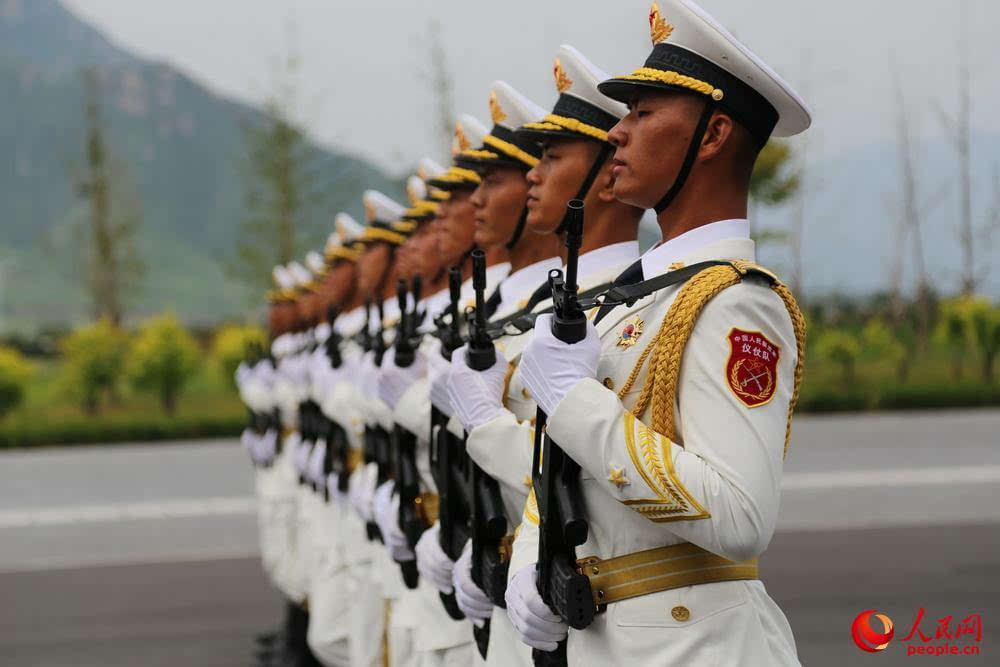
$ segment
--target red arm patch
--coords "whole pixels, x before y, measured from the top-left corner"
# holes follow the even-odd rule
[[[728,335],[730,353],[725,370],[726,381],[730,389],[743,404],[750,408],[758,407],[767,403],[773,398],[777,384],[777,366],[780,354],[780,347],[758,331],[749,331],[733,328]]]

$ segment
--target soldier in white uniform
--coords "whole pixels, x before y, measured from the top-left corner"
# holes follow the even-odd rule
[[[525,234],[527,189],[526,172],[537,164],[541,151],[536,143],[515,139],[514,132],[523,123],[540,120],[546,112],[506,83],[498,81],[491,88],[489,106],[494,124],[490,133],[482,137],[481,145],[461,151],[455,158],[456,164],[479,173],[481,181],[469,199],[475,209],[475,242],[479,249],[504,256],[510,263],[511,271],[485,306],[494,317],[502,317],[523,309],[532,293],[546,278],[548,271],[560,265],[558,240],[552,235]],[[493,601],[473,583],[471,571],[471,545],[467,543],[456,565],[440,547],[439,526],[435,526],[422,537],[418,546],[418,564],[428,580],[433,581],[442,593],[455,595],[458,607],[477,627],[477,642],[480,652],[488,650],[482,633],[494,632],[483,625],[492,616]],[[512,532],[520,517],[521,500],[512,500],[507,510],[508,525]],[[495,594],[502,603],[502,589]],[[450,400],[444,412],[451,414]]]
[[[575,197],[585,202],[585,244],[580,262],[580,281],[584,290],[607,288],[608,283],[639,256],[635,237],[642,210],[619,202],[613,198],[608,130],[626,113],[626,107],[598,93],[597,84],[607,76],[573,47],[562,46],[557,53],[553,69],[558,98],[550,114],[521,124],[515,136],[522,142],[536,142],[540,159],[527,174],[528,202],[527,228],[534,234],[550,234],[557,239],[566,214],[566,203]],[[511,529],[518,525],[529,487],[526,480],[530,466],[536,406],[523,385],[515,366],[528,335],[513,335],[497,340],[497,347],[510,361],[505,388],[496,393],[469,390],[482,384],[483,376],[460,364],[450,378],[453,402],[469,433],[468,446],[471,458],[502,483]],[[489,664],[531,664],[530,649],[519,643],[502,606],[493,610]],[[536,278],[528,311],[548,305],[547,271]],[[561,260],[549,268],[560,268]]]
[[[771,135],[789,136],[807,129],[811,119],[803,102],[780,78],[719,24],[688,0],[668,0],[662,13],[655,4],[649,16],[654,47],[643,68],[601,84],[600,91],[629,105],[629,113],[608,135],[614,145],[615,195],[625,203],[656,209],[664,241],[616,280],[621,289],[639,295],[634,303],[600,308],[584,339],[570,346],[553,337],[546,317],[539,319],[519,366],[525,385],[548,416],[547,434],[578,466],[589,537],[576,553],[579,572],[588,577],[597,613],[589,627],[568,634],[568,664],[713,665],[799,665],[790,626],[758,577],[757,560],[771,539],[777,516],[782,465],[803,362],[804,321],[789,291],[770,273],[756,268],[746,217],[749,180],[757,152]],[[536,581],[539,530],[536,502],[530,496],[515,549],[507,594],[508,614],[525,644],[551,652],[567,635],[566,621],[542,601]]]

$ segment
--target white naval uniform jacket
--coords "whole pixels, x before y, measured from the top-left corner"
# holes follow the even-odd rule
[[[651,416],[630,413],[647,378],[645,366],[623,401],[617,397],[646,345],[651,341],[682,285],[666,288],[627,307],[616,307],[596,325],[603,345],[596,378],[578,381],[547,420],[547,432],[581,467],[581,488],[590,529],[588,541],[577,549],[577,556],[605,559],[688,541],[730,560],[741,561],[759,556],[769,544],[777,518],[787,422],[797,355],[794,328],[783,301],[767,284],[749,277],[710,300],[697,320],[682,357],[675,408],[677,443],[645,426]],[[789,623],[759,580],[743,580],[682,587],[610,604],[586,631],[569,631],[569,664],[778,666],[799,664]],[[780,350],[773,396],[765,404],[750,408],[739,399],[726,380],[731,329],[759,332]],[[754,243],[748,239],[723,239],[707,244],[683,259],[686,265],[713,259],[754,259]],[[525,520],[515,545],[510,574],[537,560],[537,510],[531,497],[525,508]],[[643,333],[631,348],[619,345],[622,329],[637,316],[644,322]],[[672,610],[684,606],[690,614],[685,620],[675,620]]]
[[[506,411],[469,433],[467,441],[467,452],[486,473],[498,480],[509,530],[513,531],[520,524],[522,511],[530,488],[530,474],[537,406],[525,389],[516,368],[519,357],[530,337],[530,332],[517,336],[504,336],[494,343],[509,361],[512,374],[506,388],[504,399]],[[506,667],[516,665],[531,667],[533,663],[530,648],[520,642],[503,608],[495,607],[491,620],[491,632],[486,664]],[[629,244],[635,246],[631,254],[619,252],[613,263],[587,270],[582,261],[579,278],[580,290],[584,291],[612,280],[634,260],[638,253],[637,244]],[[536,306],[535,310],[543,309],[552,303],[548,298]],[[496,318],[502,317],[509,312],[498,312]]]

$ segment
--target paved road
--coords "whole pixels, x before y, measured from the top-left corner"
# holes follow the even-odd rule
[[[0,600],[0,665],[247,665],[251,634],[277,618],[281,603],[265,585],[257,562],[250,473],[237,444],[228,441],[0,453]],[[985,622],[982,657],[928,658],[936,665],[1000,664],[991,630],[1000,613],[1000,431],[1000,411],[961,412],[798,418],[788,458],[779,530],[762,562],[765,584],[791,620],[804,665],[911,664],[901,640],[909,631],[919,607],[927,609],[921,628],[932,635],[938,618],[980,612]],[[871,607],[889,615],[896,624],[896,641],[877,657],[860,653],[849,640],[850,623],[858,612]]]

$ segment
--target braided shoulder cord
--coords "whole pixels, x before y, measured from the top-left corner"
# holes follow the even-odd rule
[[[692,277],[681,289],[664,318],[656,335],[643,351],[628,378],[618,394],[620,401],[631,390],[645,362],[649,359],[649,372],[639,397],[631,412],[640,417],[650,405],[652,410],[652,429],[682,446],[677,437],[674,408],[683,353],[698,317],[709,301],[721,291],[741,281],[749,268],[757,268],[745,262],[734,262],[733,265],[721,265],[708,268]],[[782,299],[791,318],[796,339],[797,361],[794,373],[793,390],[788,412],[783,458],[787,453],[793,413],[798,400],[800,386],[804,368],[805,338],[805,320],[791,292],[784,284],[776,280],[770,286]]]

